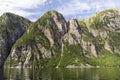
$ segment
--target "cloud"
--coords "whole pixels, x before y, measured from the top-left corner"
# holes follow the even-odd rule
[[[80,18],[89,16],[98,11],[109,8],[120,8],[120,5],[118,4],[120,1],[119,2],[114,0],[104,0],[106,1],[102,0],[72,0],[68,1],[65,3],[61,5],[56,9],[63,14],[65,15],[63,16],[72,16],[79,15]],[[62,4],[62,1],[61,2]]]
[[[62,5],[58,8],[58,11],[62,12],[62,14],[63,12],[65,16],[68,15],[77,14],[82,11],[85,10],[89,10],[90,8],[87,3],[83,2],[81,2],[78,0],[71,0],[71,1]]]
[[[31,12],[24,9],[35,9],[41,5],[42,5],[48,0],[33,0],[35,1],[31,0],[0,0],[1,4],[0,2],[0,15],[1,15],[5,12],[9,12],[14,13],[20,15],[24,17],[26,17],[36,14],[36,12],[32,12],[31,10]]]
[[[66,19],[70,17],[71,18],[73,18],[75,16],[80,19],[83,18],[87,17],[93,14],[98,11],[109,8],[120,8],[120,4],[119,6],[120,0],[0,0],[0,15],[1,15],[5,12],[9,12],[17,14],[27,18],[33,21],[35,21],[42,15],[46,12],[50,10],[56,10],[64,15]]]

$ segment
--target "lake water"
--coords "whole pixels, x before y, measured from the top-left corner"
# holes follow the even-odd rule
[[[4,71],[0,71],[0,80],[120,80],[120,68],[94,68],[86,69],[88,68],[84,69],[62,69],[64,68],[58,69],[19,69],[13,68],[11,69],[5,69]]]

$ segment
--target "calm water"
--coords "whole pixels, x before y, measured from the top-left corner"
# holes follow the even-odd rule
[[[94,68],[90,68],[92,69],[35,69],[37,70],[29,69],[5,69],[4,71],[0,71],[0,80],[120,80],[120,68],[96,68],[98,69]]]

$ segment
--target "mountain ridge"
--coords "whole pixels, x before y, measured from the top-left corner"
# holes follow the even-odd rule
[[[35,22],[30,24],[30,26],[22,36],[16,42],[12,48],[10,55],[8,57],[5,65],[9,65],[11,67],[22,67],[20,68],[27,67],[32,67],[36,65],[40,67],[59,67],[80,66],[118,66],[120,65],[119,58],[120,60],[119,55],[120,48],[119,37],[120,31],[119,33],[120,26],[119,21],[120,23],[120,11],[116,9],[107,9],[95,14],[93,16],[83,20],[71,19],[70,18],[67,23],[62,14],[56,11],[49,11],[46,13],[39,19]]]
[[[31,22],[28,20],[20,16],[10,13],[4,13],[0,18],[0,67],[2,67],[6,59],[9,54],[12,47],[12,46],[16,41],[24,32]]]

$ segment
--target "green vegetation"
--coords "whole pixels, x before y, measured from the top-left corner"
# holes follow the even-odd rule
[[[50,13],[54,13],[58,14],[54,11],[50,11],[48,12],[41,17],[37,22],[31,24],[31,25],[28,29],[23,35],[22,37],[18,39],[14,45],[14,47],[12,49],[16,48],[22,45],[30,46],[32,49],[32,54],[30,55],[34,56],[34,60],[37,55],[35,54],[40,54],[38,47],[36,50],[36,46],[38,46],[38,44],[45,48],[45,49],[49,49],[47,50],[51,49],[50,44],[50,43],[47,37],[45,36],[44,31],[46,29],[50,30],[50,31],[53,36],[54,30],[52,28],[50,23],[49,22],[51,19],[52,14]],[[53,66],[57,65],[57,63],[58,59],[55,63],[56,64],[52,64],[55,59],[59,57],[58,55],[60,54],[55,54],[55,56],[50,59],[50,58],[41,59],[39,62],[39,60],[30,62],[30,64],[36,64],[36,65],[40,64],[45,66],[50,65],[48,66]],[[25,57],[27,57],[26,55],[24,58],[24,54],[21,53],[21,56],[19,60],[18,58],[18,62],[24,61]],[[59,53],[59,49],[58,51],[55,53]],[[46,63],[48,64],[44,64],[44,62]],[[10,57],[9,55],[8,60]],[[61,16],[60,14],[59,16]]]
[[[55,44],[57,40],[57,42],[61,41],[61,39],[58,41],[57,37],[55,36],[61,36],[61,34],[59,35],[55,35],[56,32],[54,31],[57,29],[52,29],[55,27],[54,22],[52,17],[53,17],[52,13],[55,11],[51,12],[50,11],[45,14],[36,22],[31,24],[31,25],[28,29],[23,35],[23,36],[16,41],[13,48],[15,48],[19,47],[23,45],[29,46],[31,47],[31,51],[32,59],[29,63],[28,65],[36,65],[46,67],[57,67],[55,66],[64,67],[71,65],[79,66],[82,64],[84,65],[89,64],[93,66],[113,67],[119,66],[120,68],[120,55],[113,53],[110,52],[104,48],[105,40],[109,39],[108,40],[108,41],[111,47],[120,49],[120,41],[119,43],[120,37],[120,33],[116,32],[110,32],[109,30],[107,31],[111,33],[108,33],[109,38],[105,39],[102,37],[101,33],[108,30],[104,27],[107,27],[107,23],[111,23],[109,21],[109,19],[114,17],[117,15],[110,17],[106,16],[102,18],[104,18],[105,22],[104,23],[102,19],[101,21],[101,16],[105,15],[103,14],[115,13],[118,11],[111,9],[110,9],[97,13],[96,14],[96,15],[88,19],[89,24],[84,20],[80,20],[79,22],[79,26],[82,31],[81,37],[81,41],[83,40],[85,42],[89,42],[88,45],[84,45],[84,47],[81,45],[85,43],[79,42],[81,43],[77,44],[70,44],[66,39],[66,43],[63,39],[63,44],[59,44],[56,46]],[[51,50],[51,49],[56,53],[51,56],[47,57],[46,58],[42,56],[39,60],[37,57],[37,55],[44,55],[44,52],[41,52],[39,48],[43,47],[47,50]],[[16,61],[14,60],[9,63],[14,64],[15,64],[19,62],[24,62],[27,56],[22,53],[21,54],[20,58]],[[47,37],[45,33],[45,30],[49,30],[52,37],[54,41],[54,43],[51,48],[51,44]],[[98,48],[98,57],[93,57],[93,55],[90,51],[91,47],[91,44],[95,45],[96,53]],[[77,36],[71,33],[70,32],[71,37],[75,40],[77,41]],[[95,35],[92,35],[96,33],[92,32],[92,29],[97,31],[98,29],[98,36],[93,36]],[[10,20],[10,24],[12,29],[16,23],[11,21]],[[60,14],[54,13],[57,14],[58,16],[62,16]],[[86,47],[85,51],[83,48]],[[60,46],[63,45],[63,48]],[[1,29],[0,31],[2,31],[2,27]],[[91,30],[88,29],[91,28]],[[62,38],[64,38],[63,36]],[[21,19],[22,21],[22,18]],[[38,47],[39,46],[41,47]],[[90,49],[87,49],[88,48]],[[45,54],[46,56],[46,53]]]
[[[78,22],[80,23],[79,24],[82,31],[82,36],[84,41],[89,42],[93,42],[94,41],[94,37],[93,36],[88,30],[86,23],[82,20]]]
[[[115,9],[106,9],[108,10],[104,10],[100,12],[98,12],[93,16],[89,19],[92,19],[92,21],[93,22],[89,23],[91,28],[92,27],[95,29],[100,29],[104,30],[105,29],[104,26],[108,26],[106,25],[111,22],[109,20],[112,18],[114,18],[118,16],[119,15],[119,11]],[[101,22],[101,17],[103,17],[104,21],[103,23],[103,19]],[[113,15],[109,13],[111,13],[115,14]],[[106,15],[109,14],[111,16]],[[104,18],[103,16],[104,14]]]
[[[47,19],[49,19],[49,15],[48,17],[47,15],[49,14],[46,14],[42,17],[40,17],[42,18],[35,23],[31,24],[31,25],[21,38],[17,40],[16,45],[15,43],[15,47],[21,45],[22,44],[31,45],[35,45],[39,43],[43,46],[48,49],[50,46],[49,40],[47,38],[44,34],[42,30],[43,29],[39,29],[38,25],[39,27],[39,24],[41,28],[44,26],[44,28],[48,26],[49,26],[46,22]],[[46,15],[47,17],[45,17]]]
[[[82,47],[78,44],[79,45],[70,45],[66,42],[64,46],[64,50],[63,55],[60,61],[60,67],[65,67],[65,66],[73,64],[75,59],[80,57],[82,54],[81,55],[82,51]]]
[[[81,29],[83,34],[88,35],[89,33],[88,29],[85,22],[82,20],[80,20],[79,23]]]
[[[63,55],[61,59],[60,58],[60,54],[56,54],[58,55],[51,58],[47,58],[40,60],[39,64],[42,66],[47,67],[56,67],[60,60],[60,64],[59,67],[65,67],[69,65],[74,65],[79,66],[82,64],[80,63],[85,64],[89,64],[93,66],[109,67],[115,67],[120,66],[120,60],[119,62],[120,56],[117,54],[113,54],[108,51],[104,49],[103,48],[101,52],[102,54],[100,57],[94,58],[95,57],[91,58],[82,56],[82,50],[80,46],[78,45],[67,45],[63,48],[65,49]]]
[[[48,27],[50,26],[47,24],[47,20],[50,20],[51,16],[51,12],[48,12],[46,13],[38,20],[37,21],[39,24],[47,28]]]
[[[114,32],[110,32],[110,36],[111,36],[109,43],[110,45],[118,49],[120,49],[120,33]],[[114,48],[113,49],[114,51]]]
[[[40,65],[44,67],[56,67],[58,64],[60,60],[61,50],[62,49],[54,49],[56,53],[53,57],[52,55],[52,58],[45,58],[38,61],[38,65]]]
[[[51,58],[45,58],[40,60],[38,64],[44,67],[56,67],[59,63],[60,62],[59,68],[60,67],[65,67],[66,66],[74,63],[74,61],[76,58],[81,56],[81,51],[80,47],[81,49],[80,45],[68,45],[68,43],[66,43],[66,46],[65,44],[64,49],[63,56],[60,55],[62,54],[60,50],[61,49],[56,49],[55,52],[56,50],[56,54]]]
[[[91,64],[89,65],[97,66],[110,67],[115,67],[120,66],[120,60],[119,62],[120,56],[117,54],[113,54],[108,51],[104,49],[103,49],[101,53],[104,55],[102,57],[94,58],[84,58],[85,60],[84,59],[85,63]]]
[[[95,66],[106,66],[111,67],[120,66],[120,60],[119,62],[120,56],[117,54],[113,54],[103,48],[101,51],[101,53],[102,55],[96,58],[93,57],[93,58],[86,57],[82,56],[82,50],[83,50],[81,46],[79,45],[69,45],[67,42],[64,48],[64,55],[63,53],[64,57],[63,55],[60,66],[63,67],[67,66],[68,65],[75,65],[79,66],[81,64],[79,63],[85,64],[89,64]]]

